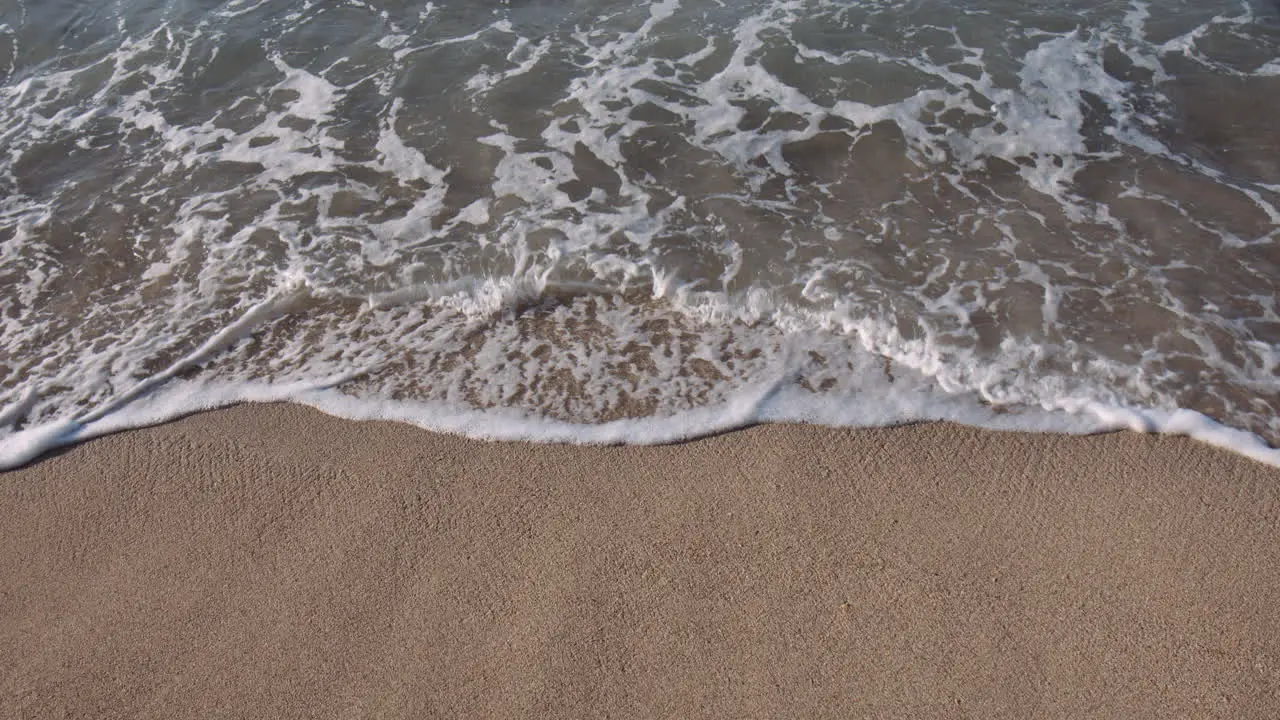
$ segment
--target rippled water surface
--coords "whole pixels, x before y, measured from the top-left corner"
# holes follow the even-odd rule
[[[483,422],[439,420],[495,412],[530,437],[573,438],[572,432],[536,430],[641,418],[705,417],[744,398],[785,398],[755,417],[858,423],[945,416],[1001,426],[1075,430],[1110,426],[1098,408],[1167,414],[1182,407],[1280,444],[1280,5],[1270,1],[1062,2],[845,0],[441,2],[284,1],[0,2],[0,423],[12,446],[37,431],[65,439],[98,421],[125,425],[246,397],[291,397],[360,416],[388,414],[477,434],[502,435]],[[613,441],[656,438],[639,423],[618,425]]]

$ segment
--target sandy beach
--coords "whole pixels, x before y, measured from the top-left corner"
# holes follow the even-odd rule
[[[1264,718],[1280,711],[1280,471],[1186,439],[1122,433],[1085,437],[990,432],[943,424],[857,430],[767,425],[672,447],[579,447],[479,442],[390,423],[354,423],[288,404],[235,407],[93,441],[0,477],[0,711],[5,718],[706,717],[898,718],[1129,717]]]

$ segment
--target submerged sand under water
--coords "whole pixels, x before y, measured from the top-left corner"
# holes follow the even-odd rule
[[[438,428],[437,416],[496,409],[526,437],[560,437],[562,424],[676,416],[747,405],[778,387],[789,401],[770,418],[863,424],[934,418],[1041,429],[1174,428],[1167,418],[1186,408],[1274,444],[1280,440],[1280,319],[1275,300],[1280,267],[1280,134],[1280,14],[1268,3],[1058,4],[761,1],[724,6],[708,2],[368,5],[352,2],[308,7],[234,0],[201,8],[119,2],[62,12],[23,4],[0,19],[0,136],[13,151],[0,160],[0,309],[0,442],[28,448],[84,435],[216,404],[332,390],[326,409],[361,416],[395,416]],[[634,424],[633,441],[657,437]]]

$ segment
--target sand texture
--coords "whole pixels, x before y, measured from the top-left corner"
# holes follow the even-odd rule
[[[598,448],[479,442],[389,423],[352,423],[294,405],[241,406],[85,443],[0,479],[0,718],[606,718],[979,718],[1280,717],[1280,472],[1190,440],[1123,433],[1090,437],[995,433],[942,424],[862,431],[769,425],[676,446]]]

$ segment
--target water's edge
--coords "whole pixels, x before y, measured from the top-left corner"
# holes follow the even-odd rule
[[[1225,426],[1192,410],[1157,411],[1083,403],[1071,408],[1013,416],[959,399],[950,405],[934,405],[932,413],[912,415],[913,397],[884,398],[885,404],[871,407],[830,397],[813,404],[813,396],[779,378],[773,383],[753,388],[720,406],[696,409],[673,416],[618,420],[596,424],[580,424],[531,417],[515,411],[462,409],[431,403],[362,400],[332,389],[347,378],[332,378],[325,382],[288,386],[220,386],[182,380],[139,399],[127,408],[86,420],[66,420],[17,431],[0,439],[0,471],[15,469],[39,460],[50,452],[109,434],[158,425],[195,414],[247,403],[296,403],[351,421],[391,421],[409,424],[428,431],[462,435],[480,440],[589,445],[655,445],[689,441],[761,424],[811,424],[832,427],[885,427],[928,422],[950,422],[996,431],[1057,433],[1083,435],[1122,431],[1186,436],[1272,467],[1280,467],[1280,448],[1272,448],[1255,435]],[[0,413],[0,423],[11,413],[9,407]]]

